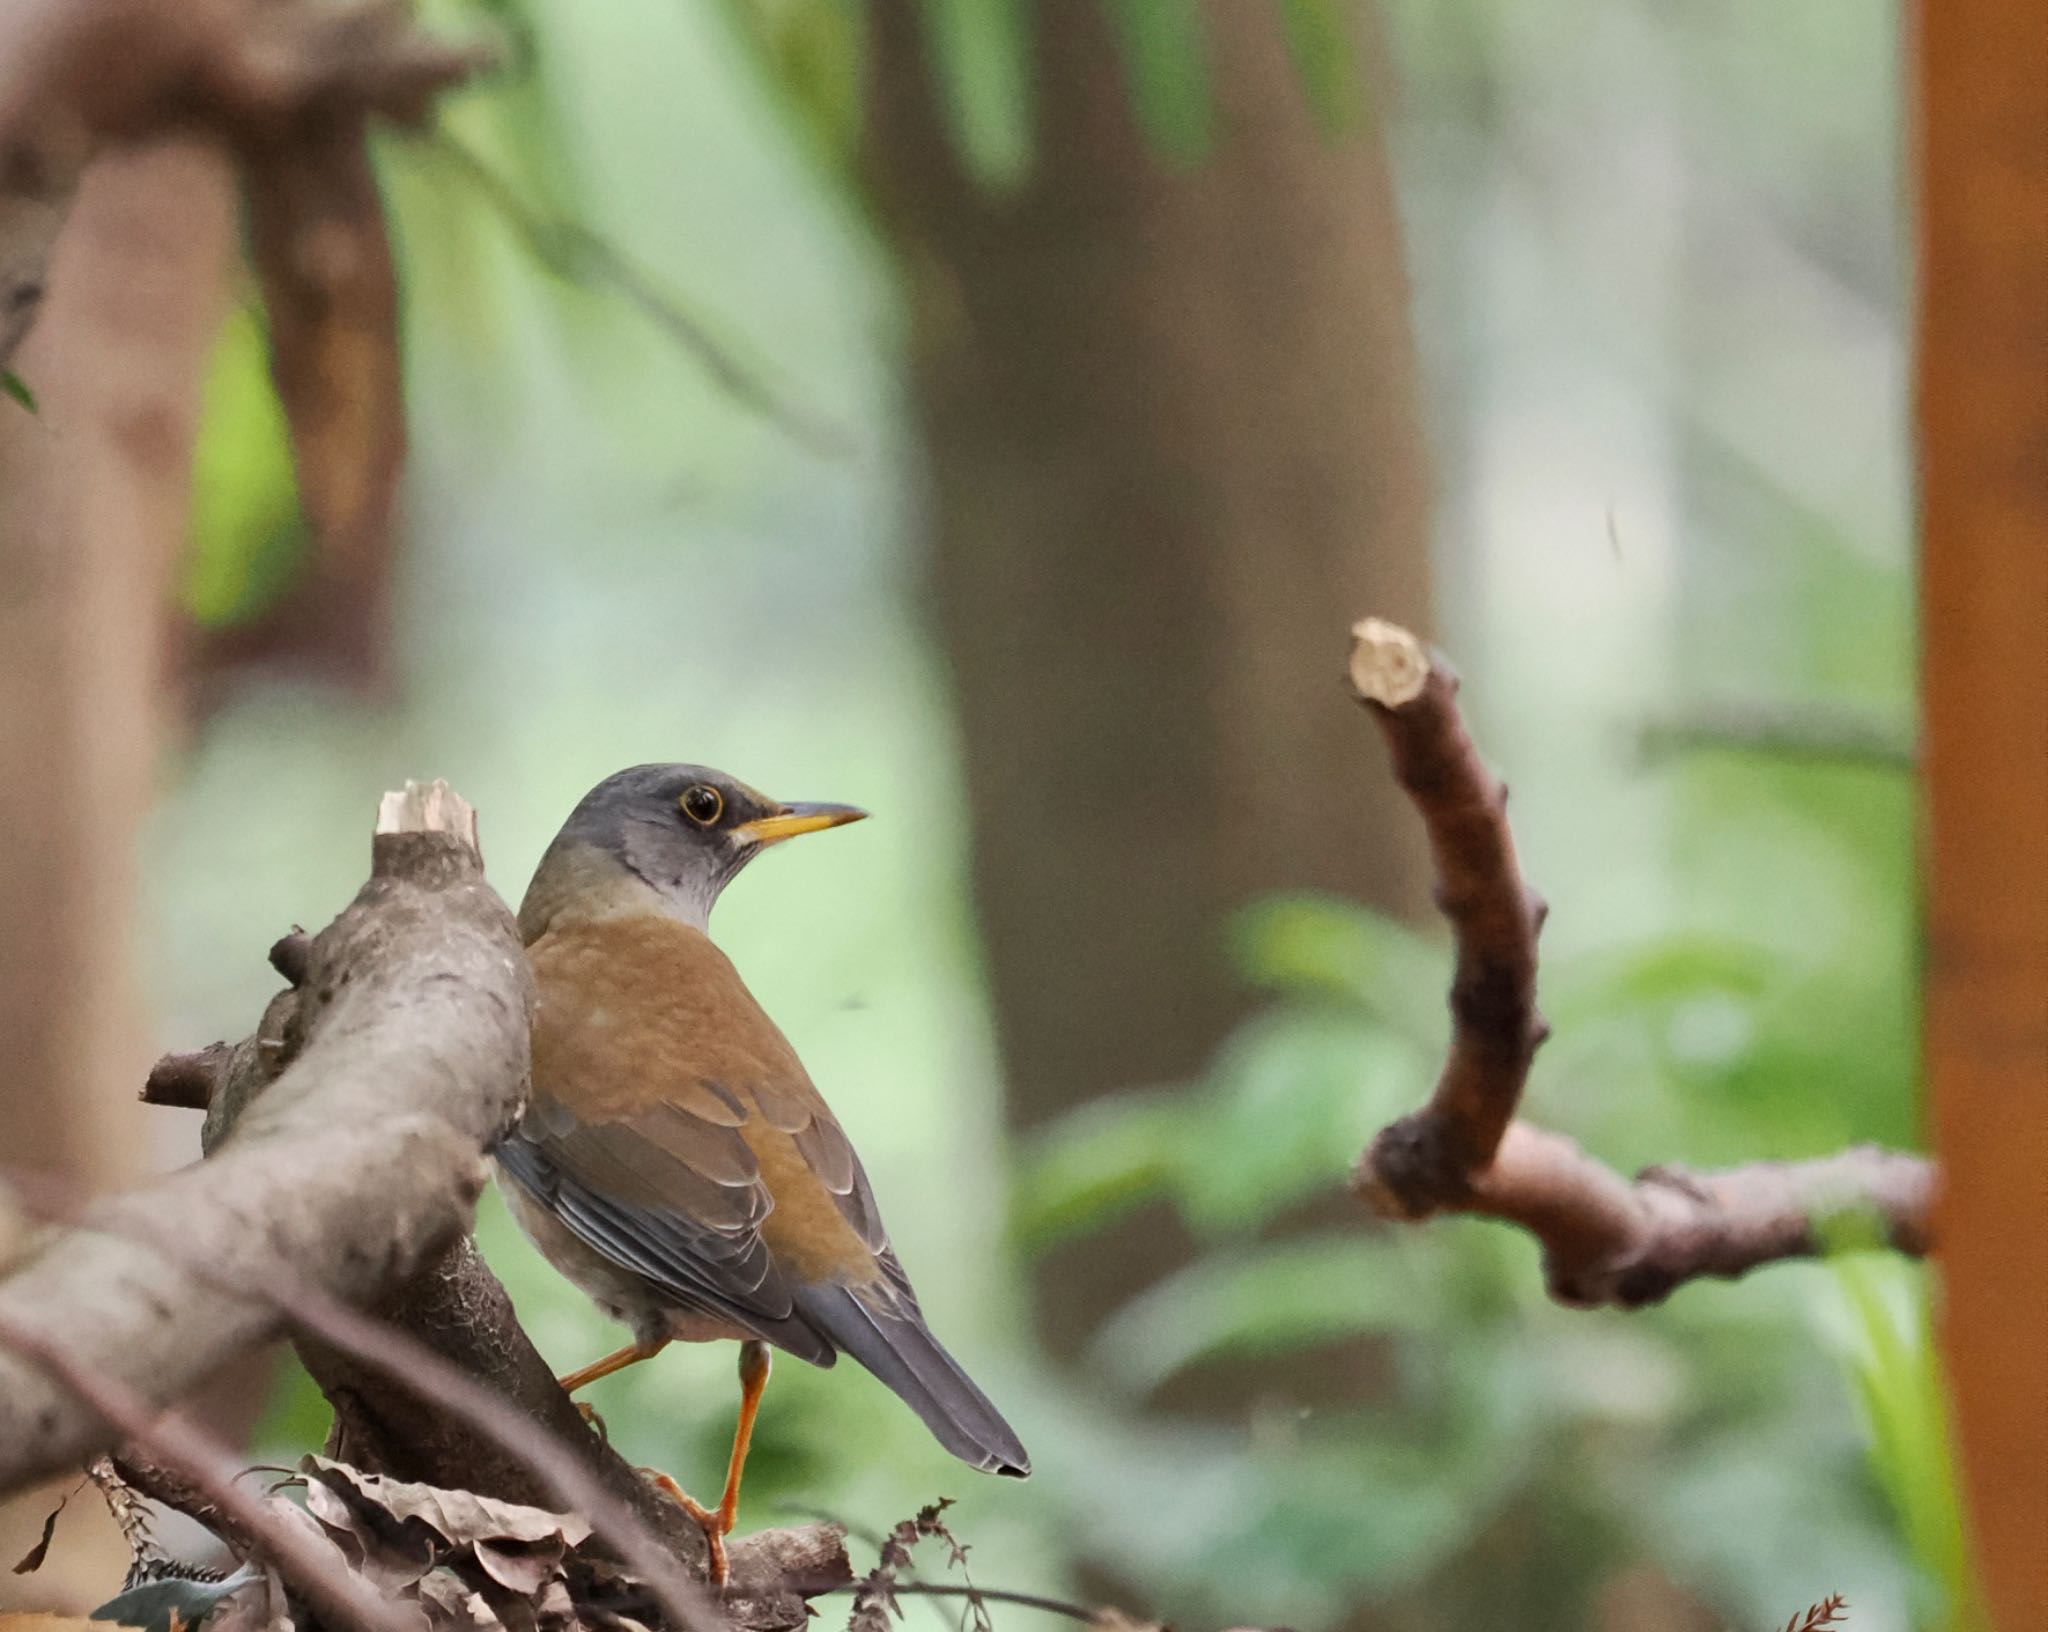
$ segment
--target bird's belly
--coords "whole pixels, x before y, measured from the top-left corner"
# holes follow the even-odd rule
[[[613,1319],[631,1328],[637,1341],[648,1345],[659,1339],[693,1342],[727,1340],[743,1341],[756,1335],[720,1318],[683,1308],[644,1278],[612,1262],[574,1234],[494,1161],[492,1166],[497,1185],[516,1224],[549,1263]]]

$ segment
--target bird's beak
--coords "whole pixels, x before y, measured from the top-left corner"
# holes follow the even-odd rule
[[[733,830],[734,836],[743,842],[757,846],[767,846],[796,836],[824,830],[864,819],[868,813],[856,807],[825,803],[797,803],[784,805],[774,813],[740,825]]]

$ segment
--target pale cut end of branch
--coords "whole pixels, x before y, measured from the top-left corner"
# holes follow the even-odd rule
[[[1425,689],[1433,668],[1427,648],[1414,634],[1396,624],[1370,616],[1355,624],[1348,672],[1351,685],[1359,698],[1395,709],[1413,701]]]
[[[375,833],[379,836],[404,834],[437,833],[451,836],[480,851],[477,812],[442,778],[423,783],[409,779],[402,790],[386,791],[380,802]]]

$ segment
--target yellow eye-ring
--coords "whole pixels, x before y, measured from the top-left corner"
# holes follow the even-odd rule
[[[689,819],[701,826],[708,826],[717,821],[724,809],[723,795],[715,788],[705,784],[695,784],[685,791],[679,801],[680,808]]]

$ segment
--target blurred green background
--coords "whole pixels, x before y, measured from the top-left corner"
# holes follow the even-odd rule
[[[1954,1528],[1918,1270],[1857,1256],[1685,1289],[1668,1307],[1628,1315],[1551,1307],[1530,1242],[1474,1222],[1377,1230],[1340,1196],[1345,1169],[1376,1126],[1425,1094],[1441,1049],[1448,956],[1439,928],[1318,892],[1252,893],[1156,954],[1224,968],[1247,1016],[1188,1080],[1135,1082],[1013,1132],[970,879],[971,791],[925,575],[930,503],[906,381],[911,275],[848,152],[866,50],[860,8],[792,0],[622,0],[576,8],[446,2],[430,16],[506,29],[516,66],[381,155],[404,279],[412,447],[389,698],[280,678],[238,685],[182,749],[153,822],[146,943],[166,1043],[245,1031],[272,984],[257,952],[286,922],[324,923],[359,883],[373,797],[407,776],[446,776],[480,808],[490,874],[512,900],[574,799],[611,769],[652,758],[708,761],[781,796],[859,802],[878,819],[760,866],[720,906],[714,928],[852,1132],[934,1323],[1021,1429],[1038,1471],[1023,1488],[966,1475],[864,1374],[779,1367],[750,1469],[744,1527],[822,1511],[874,1532],[949,1494],[981,1584],[1076,1592],[1192,1626],[1539,1627],[1763,1627],[1834,1591],[1849,1595],[1858,1632],[1953,1624]],[[1550,899],[1544,999],[1557,1033],[1537,1064],[1530,1109],[1620,1166],[1812,1155],[1857,1140],[1916,1141],[1909,742],[1912,669],[1896,21],[1889,7],[1613,0],[1394,0],[1380,64],[1343,39],[1335,5],[1286,5],[1297,70],[1333,141],[1372,121],[1392,153],[1432,467],[1435,636],[1460,665],[1472,724],[1508,782],[1524,866]],[[208,395],[188,594],[204,621],[257,616],[303,546],[255,319],[224,334]],[[953,135],[980,189],[1016,188],[1036,160],[1027,36],[1060,8],[934,0],[921,14]],[[701,1489],[715,1482],[735,1406],[729,1349],[672,1351],[593,1392],[617,1444]],[[1175,3],[1113,6],[1131,99],[1160,165],[1197,171],[1221,140],[1200,30]],[[1150,1229],[1186,1245],[1074,1344],[1045,1342],[1028,1288],[1033,1266],[1123,1250]],[[479,1233],[543,1351],[564,1370],[614,1346],[617,1334],[521,1242],[492,1197]],[[324,1432],[318,1395],[284,1377],[261,1434],[282,1455]],[[1370,606],[1330,605],[1317,656],[1335,695],[1346,625]],[[1339,807],[1318,818],[1364,852],[1394,842]],[[1047,786],[1035,819],[1057,831],[1087,790]],[[701,328],[749,384],[723,382],[681,328]]]

